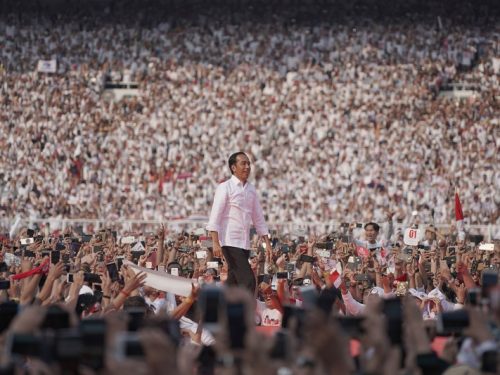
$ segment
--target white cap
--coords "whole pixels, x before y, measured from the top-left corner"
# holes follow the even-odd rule
[[[87,285],[83,285],[80,290],[79,293],[79,295],[86,294],[92,294],[92,295],[94,294],[92,289],[88,286]]]
[[[370,292],[370,294],[375,294],[379,296],[379,297],[383,297],[385,293],[383,289],[384,288],[378,287],[376,286],[375,288],[374,286]]]
[[[423,292],[417,291],[416,289],[412,288],[411,287],[408,291],[412,296],[417,298],[421,300],[427,298],[427,294]]]
[[[445,300],[446,298],[444,294],[437,288],[434,289],[428,293],[428,297],[431,298],[437,298],[441,301]]]

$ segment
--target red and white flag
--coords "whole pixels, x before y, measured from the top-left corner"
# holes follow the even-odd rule
[[[368,258],[370,256],[370,252],[366,247],[360,246],[356,246],[356,250],[357,256],[364,258]]]
[[[330,283],[331,281],[335,288],[339,288],[342,282],[341,274],[335,269],[330,273],[329,277]]]
[[[458,191],[456,188],[455,195],[455,214],[457,229],[459,231],[461,231],[463,227],[463,221],[464,217],[461,204],[458,193]]]

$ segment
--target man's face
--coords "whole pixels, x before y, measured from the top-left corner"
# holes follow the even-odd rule
[[[378,233],[373,227],[374,226],[370,225],[366,227],[365,232],[365,236],[368,241],[375,241],[377,237]]]
[[[232,166],[232,170],[234,175],[239,179],[244,182],[247,181],[248,178],[251,170],[250,161],[246,155],[241,154],[237,156],[236,160],[236,164]]]

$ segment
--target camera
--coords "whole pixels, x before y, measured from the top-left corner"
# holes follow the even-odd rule
[[[467,311],[463,309],[459,309],[454,311],[444,312],[438,316],[437,323],[437,332],[444,335],[449,334],[460,334],[464,329],[468,327],[470,323],[469,316]]]

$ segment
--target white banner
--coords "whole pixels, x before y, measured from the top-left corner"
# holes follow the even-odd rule
[[[57,71],[57,61],[54,59],[50,60],[39,60],[38,63],[37,67],[37,71],[43,73],[56,73]]]
[[[417,246],[419,242],[422,237],[423,231],[419,229],[418,229],[409,228],[405,230],[404,237],[404,244],[405,244],[409,246]]]
[[[123,264],[131,268],[136,273],[143,272],[148,275],[145,280],[145,285],[161,291],[167,292],[186,297],[191,293],[192,286],[191,285],[193,281],[190,279],[171,275],[165,272],[151,270],[146,268],[140,267],[130,261],[124,260]]]

